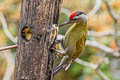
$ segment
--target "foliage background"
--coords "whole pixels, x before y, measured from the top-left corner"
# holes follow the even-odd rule
[[[108,79],[109,80],[120,80],[120,59],[119,57],[115,57],[110,54],[95,47],[86,45],[84,49],[80,57],[79,56],[80,59],[90,63],[93,64],[98,64],[100,63],[99,67],[98,67]],[[75,62],[70,68],[68,71],[63,71],[65,70],[60,71],[55,77],[54,80],[103,80],[100,76],[100,75],[96,73],[96,70],[90,67],[85,66],[81,64],[79,64]],[[102,1],[101,5],[98,11],[88,19],[88,27],[89,31],[100,32],[98,33],[110,32],[114,32],[114,21],[110,15],[110,14],[107,9],[105,3]],[[10,32],[14,37],[17,36],[17,32],[19,24],[20,13],[20,9],[21,1],[19,0],[0,0],[0,11],[4,16],[6,20],[8,27],[8,28]],[[12,79],[13,72],[15,59],[15,53],[16,53],[15,49],[10,49],[12,50],[2,51],[0,53],[0,80],[7,80],[10,78]],[[96,0],[63,0],[63,2],[62,7],[70,11],[71,13],[79,10],[88,13],[92,10],[96,2]],[[87,39],[87,40],[96,41],[99,43],[104,45],[114,50],[118,49],[119,48],[114,38],[114,35],[100,36],[93,36],[89,35]],[[0,20],[0,47],[4,46],[11,45],[15,44],[6,36],[3,30],[3,26]],[[111,8],[114,12],[115,14],[119,14],[120,15],[120,0],[108,0],[108,2]],[[59,21],[60,24],[68,18],[67,14],[61,13]],[[59,33],[63,35],[66,31],[68,27],[66,28],[61,28]],[[119,33],[120,23],[120,17],[118,19],[118,31]],[[8,74],[6,79],[7,69],[8,70]],[[99,62],[102,60],[103,60],[101,63]]]

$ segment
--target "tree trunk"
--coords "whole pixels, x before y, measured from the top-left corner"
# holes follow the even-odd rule
[[[52,24],[58,24],[58,20],[60,8],[61,0],[22,0],[21,9],[20,20],[20,24],[18,38],[18,46],[16,56],[16,61],[14,75],[14,80],[51,80],[52,78],[53,66],[54,58],[54,51],[53,51],[49,49],[52,44],[50,41],[50,36],[51,28]],[[26,36],[29,36],[29,34],[33,36],[28,37],[28,39],[27,40]],[[26,29],[25,31],[24,33],[24,29]]]

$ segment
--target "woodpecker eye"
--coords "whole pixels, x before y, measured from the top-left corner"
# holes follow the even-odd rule
[[[75,16],[72,20],[77,20]]]
[[[86,15],[86,13],[79,11],[77,11],[77,16],[84,14]]]

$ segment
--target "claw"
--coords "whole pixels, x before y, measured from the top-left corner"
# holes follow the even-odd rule
[[[56,44],[55,41],[57,37],[58,31],[58,26],[57,28],[55,24],[51,26],[50,34],[49,38],[50,37],[49,41],[51,45],[49,48],[53,47],[53,44]]]
[[[57,57],[61,57],[66,56],[62,51],[58,50],[54,49],[56,48],[50,48],[53,50],[58,53],[56,55]]]

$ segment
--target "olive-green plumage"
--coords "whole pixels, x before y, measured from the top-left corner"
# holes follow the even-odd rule
[[[70,60],[74,61],[80,54],[85,44],[87,33],[87,21],[86,23],[82,24],[84,23],[74,23],[68,30],[65,35],[65,37],[63,41],[63,47],[64,49],[68,47],[68,49],[66,53],[66,54]]]
[[[87,16],[83,16],[85,17],[79,17],[84,19],[82,19],[82,20],[78,18],[78,20],[74,19],[76,20],[72,19],[74,20],[68,20],[64,23],[59,26],[62,26],[72,22],[73,24],[67,31],[63,40],[62,45],[62,46],[64,50],[64,52],[62,53],[60,53],[65,55],[62,59],[60,63],[54,70],[54,75],[58,73],[63,67],[67,67],[64,69],[66,70],[70,67],[71,63],[72,63],[74,62],[76,58],[78,58],[83,49],[84,46],[86,41],[87,31],[88,31],[87,24]]]
[[[67,66],[68,64],[67,69],[68,69],[71,63],[75,61],[74,60],[78,57],[79,57],[79,56],[82,51],[85,44],[87,33],[88,29],[87,24],[87,16],[84,12],[78,11],[76,11],[76,12],[70,15],[69,19],[59,26],[63,26],[67,24],[72,24],[72,25],[67,31],[65,35],[65,39],[64,37],[62,44],[64,51],[64,55],[65,55],[62,60],[61,59],[60,65],[67,62]]]

